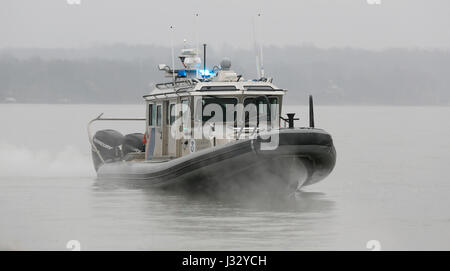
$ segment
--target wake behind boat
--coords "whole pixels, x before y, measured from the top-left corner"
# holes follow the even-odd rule
[[[158,65],[160,70],[164,71],[170,82],[157,84],[149,95],[144,96],[146,107],[146,117],[133,119],[121,118],[105,118],[101,115],[90,122],[88,126],[89,139],[92,147],[93,162],[99,179],[141,180],[151,187],[203,191],[224,191],[248,189],[270,193],[279,191],[289,193],[322,180],[334,169],[336,154],[331,136],[323,130],[314,127],[313,101],[311,95],[309,100],[310,112],[310,127],[294,127],[294,114],[287,114],[287,118],[281,117],[283,98],[287,91],[274,85],[272,79],[263,76],[255,80],[246,80],[231,69],[231,61],[226,59],[212,69],[206,69],[206,62],[201,70],[201,59],[195,49],[183,49],[179,57],[184,69],[175,69],[163,64]],[[96,121],[145,121],[145,134],[138,133],[123,135],[115,130],[99,130],[92,137],[91,124]]]

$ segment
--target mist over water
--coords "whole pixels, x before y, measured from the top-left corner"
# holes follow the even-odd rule
[[[81,241],[81,249],[144,249],[159,250],[168,249],[197,250],[226,249],[272,249],[276,250],[307,249],[349,249],[366,250],[366,242],[373,239],[380,240],[383,249],[450,249],[450,215],[447,209],[450,204],[450,175],[446,170],[450,161],[450,129],[448,125],[449,107],[353,107],[316,106],[316,126],[324,128],[332,134],[336,146],[338,159],[334,172],[322,182],[304,188],[295,201],[284,201],[268,199],[229,200],[156,191],[136,184],[116,182],[112,183],[96,181],[86,134],[86,123],[103,111],[108,117],[143,117],[145,110],[144,105],[50,105],[0,104],[0,113],[0,221],[0,249],[13,250],[32,250],[43,249],[66,250],[66,243],[73,239]],[[101,123],[96,128],[116,128],[122,132],[143,132],[144,123],[121,124]],[[296,125],[307,125],[307,108],[303,106],[286,106],[283,112],[296,112],[300,119]]]
[[[53,152],[46,150],[34,150],[34,151],[23,146],[13,145],[5,143],[0,143],[0,147],[1,151],[0,156],[0,176],[5,177],[66,177],[70,176],[79,177],[85,176],[90,177],[95,176],[90,168],[91,164],[87,157],[80,152],[79,148],[71,145],[63,146],[62,150],[57,152]]]

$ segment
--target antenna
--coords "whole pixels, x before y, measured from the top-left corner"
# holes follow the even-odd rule
[[[259,24],[260,30],[259,29],[260,33],[260,61],[261,69],[260,67],[261,73],[261,77],[265,77],[264,71],[263,56],[263,48],[262,33],[263,29],[262,18],[261,14],[259,12],[258,16],[260,20],[259,19],[260,26]]]
[[[254,48],[256,55],[255,54],[256,60],[256,65],[257,77],[260,78],[261,78],[261,74],[259,61],[258,48],[256,38],[256,32],[255,27],[256,29],[255,23],[256,25],[255,18],[253,18],[253,34]]]
[[[175,86],[175,69],[174,52],[174,42],[173,37],[174,27],[172,26],[170,26],[171,38],[171,47],[172,63],[172,76],[174,84],[174,88]]]
[[[196,54],[199,55],[199,36],[198,19],[199,15],[197,12],[195,15],[195,24],[194,29],[195,27],[196,43]],[[198,71],[200,64],[198,65],[196,65],[196,78],[198,78]]]
[[[204,44],[203,43],[204,51],[204,65],[203,74],[205,78],[206,72],[206,46],[208,45]]]

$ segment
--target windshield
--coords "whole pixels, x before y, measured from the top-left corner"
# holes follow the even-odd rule
[[[199,111],[196,115],[197,120],[201,119],[203,123],[207,121],[212,121],[215,116],[216,122],[218,118],[225,122],[233,122],[235,127],[237,118],[236,106],[238,103],[238,99],[233,97],[220,97],[206,96],[201,99],[202,106],[201,115]],[[244,99],[244,110],[246,127],[251,122],[259,123],[260,119],[259,118],[260,115],[266,115],[269,124],[271,120],[271,116],[270,105],[278,104],[278,97],[273,97],[260,96],[256,97],[248,97]],[[256,112],[252,113],[248,112],[253,110],[253,108],[256,108]],[[227,107],[232,113],[228,112],[228,119],[227,116]],[[267,106],[269,102],[270,106]]]
[[[270,107],[266,105],[269,103],[271,105],[278,104],[278,98],[276,97],[272,97],[260,96],[258,97],[250,97],[245,99],[244,102],[244,107],[246,107],[250,104],[254,104],[256,106],[257,114],[257,120],[256,120],[259,124],[260,119],[259,118],[260,115],[266,115],[269,124],[271,120],[271,116]],[[253,120],[250,119],[250,114],[249,112],[245,112],[245,122],[247,127],[249,123],[249,122]],[[262,110],[261,112],[259,111]]]
[[[203,112],[202,117],[202,121],[205,122],[209,120],[218,114],[222,114],[223,123],[224,122],[234,122],[234,121],[236,117],[236,112],[234,112],[234,116],[233,119],[229,120],[226,119],[226,109],[228,104],[233,110],[235,105],[236,106],[238,102],[237,98],[229,98],[209,97],[206,97],[202,98],[202,110]],[[219,109],[219,107],[221,112],[215,112],[219,110]]]

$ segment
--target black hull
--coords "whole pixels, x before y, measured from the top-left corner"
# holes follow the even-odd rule
[[[335,166],[336,154],[331,136],[323,130],[307,128],[281,129],[279,133],[279,142],[278,147],[272,150],[262,150],[261,145],[264,141],[260,138],[236,141],[225,145],[200,151],[183,157],[164,162],[116,162],[104,164],[99,167],[97,173],[99,179],[104,180],[124,179],[144,182],[146,186],[168,189],[178,189],[198,191],[242,191],[243,189],[260,190],[270,193],[277,191],[285,192],[294,191],[303,186],[310,185],[323,179],[329,175]]]

